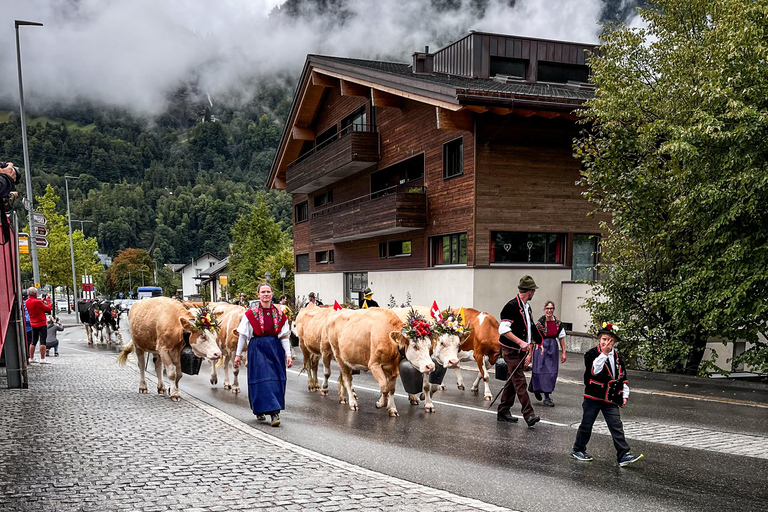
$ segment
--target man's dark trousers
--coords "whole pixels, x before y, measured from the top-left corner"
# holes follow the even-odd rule
[[[576,440],[573,447],[574,451],[585,452],[586,448],[591,436],[593,425],[599,412],[602,411],[603,415],[612,437],[617,453],[617,460],[621,460],[623,456],[630,452],[630,447],[626,441],[620,416],[620,411],[618,406],[604,401],[584,398],[583,405],[583,417],[577,432]]]
[[[504,389],[498,409],[498,414],[504,414],[509,413],[511,408],[514,404],[516,394],[521,404],[523,417],[527,418],[534,414],[528,394],[526,380],[524,372],[524,363],[520,363],[527,355],[526,351],[511,349],[501,346],[501,354],[509,369],[510,375],[507,377],[513,381],[507,384]]]

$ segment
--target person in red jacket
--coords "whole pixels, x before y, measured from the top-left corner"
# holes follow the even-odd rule
[[[31,286],[28,290],[28,298],[25,304],[30,318],[30,323],[32,327],[32,338],[29,349],[29,359],[34,362],[34,351],[39,339],[40,345],[40,364],[51,364],[45,358],[46,355],[47,327],[46,313],[50,313],[52,309],[50,298],[46,296],[46,303],[38,298],[38,289]]]

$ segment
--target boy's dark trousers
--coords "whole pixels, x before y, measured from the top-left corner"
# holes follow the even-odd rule
[[[583,415],[582,420],[577,432],[576,440],[573,447],[573,451],[585,452],[586,448],[591,436],[593,425],[599,412],[602,411],[603,415],[612,437],[617,453],[617,460],[621,460],[623,456],[630,452],[630,447],[626,441],[620,416],[620,410],[618,406],[604,401],[584,398],[583,405]]]

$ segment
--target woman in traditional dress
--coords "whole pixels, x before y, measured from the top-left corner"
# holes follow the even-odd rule
[[[543,406],[555,407],[550,395],[554,391],[558,374],[558,341],[561,349],[560,361],[564,364],[566,360],[565,341],[565,329],[561,321],[554,315],[555,305],[553,301],[546,301],[544,309],[544,314],[538,321],[536,326],[543,338],[542,345],[534,345],[533,356],[532,376],[529,386],[529,391],[533,392],[536,399],[541,401],[544,394]]]
[[[285,408],[286,367],[292,367],[289,337],[290,333],[287,318],[272,302],[273,292],[270,284],[262,283],[257,288],[259,303],[245,313],[237,329],[239,337],[234,366],[238,368],[241,361],[241,354],[246,344],[248,360],[247,369],[249,398],[251,407],[258,420],[264,420],[266,414],[270,414],[272,427],[277,427],[280,423],[279,412]]]

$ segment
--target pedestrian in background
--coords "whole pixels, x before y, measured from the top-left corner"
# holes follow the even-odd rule
[[[259,301],[253,308],[246,311],[237,329],[239,336],[235,359],[233,363],[235,368],[239,367],[241,360],[241,354],[247,343],[248,362],[247,366],[249,399],[252,410],[259,420],[264,420],[266,414],[270,414],[272,427],[280,426],[279,412],[285,408],[286,367],[292,367],[289,338],[290,332],[286,316],[272,303],[273,291],[269,283],[262,283],[257,288]]]
[[[25,303],[29,314],[32,331],[32,339],[29,349],[29,359],[34,362],[34,349],[38,342],[40,343],[40,364],[51,364],[45,359],[46,351],[47,325],[46,314],[52,312],[50,297],[44,296],[45,301],[38,299],[38,289],[31,286],[28,290],[28,298]]]
[[[626,405],[630,394],[624,362],[615,346],[619,339],[614,326],[609,323],[604,323],[602,328],[598,333],[598,345],[585,353],[585,360],[583,414],[571,455],[574,459],[587,462],[594,459],[585,451],[590,438],[594,422],[600,411],[603,415],[613,440],[619,466],[624,467],[641,459],[643,455],[634,455],[630,453],[630,446],[626,441],[620,416],[620,409]]]
[[[497,415],[497,421],[517,422],[517,419],[510,414],[510,410],[514,403],[516,395],[520,402],[523,416],[528,426],[533,427],[541,418],[534,413],[528,394],[523,362],[530,353],[531,343],[542,343],[542,338],[540,333],[533,323],[531,309],[529,302],[538,288],[531,276],[525,276],[519,280],[518,288],[519,294],[507,303],[501,311],[499,329],[501,349],[501,354],[509,369],[509,374],[502,393]]]
[[[542,401],[542,393],[544,396],[543,405],[550,407],[555,407],[550,395],[554,390],[558,376],[559,360],[564,364],[566,360],[565,341],[565,329],[561,321],[554,315],[555,305],[553,301],[546,301],[544,309],[544,314],[537,322],[536,326],[543,338],[543,343],[534,346],[532,354],[532,374],[529,389],[538,401]],[[561,354],[558,354],[558,341],[560,346]]]
[[[50,350],[54,349],[54,356],[58,357],[59,353],[58,351],[59,341],[57,338],[57,332],[64,330],[60,320],[49,315],[47,323],[47,328],[46,351],[48,356],[50,356]]]
[[[373,293],[370,287],[367,287],[364,291],[359,301],[359,305],[360,309],[367,308],[379,307],[378,302],[373,299]]]

